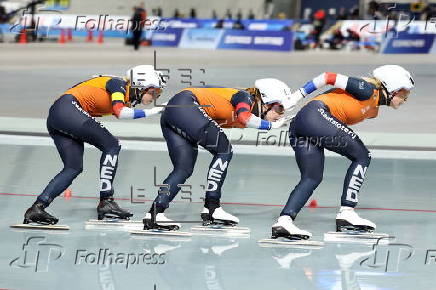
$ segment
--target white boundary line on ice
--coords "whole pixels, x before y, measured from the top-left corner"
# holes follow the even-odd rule
[[[242,145],[233,145],[234,153],[248,155],[273,156],[294,156],[294,152],[291,147]],[[382,159],[405,159],[428,160],[436,160],[436,151],[417,151],[395,150],[371,150],[372,157]],[[47,137],[0,134],[0,145],[43,146],[55,146],[51,138]],[[162,152],[167,151],[166,143],[162,141],[145,141],[121,140],[122,150],[129,151],[155,151]],[[325,155],[328,157],[341,157],[338,154],[325,150]],[[85,144],[85,148],[92,148],[93,146]],[[203,149],[199,148],[200,152],[207,152]]]

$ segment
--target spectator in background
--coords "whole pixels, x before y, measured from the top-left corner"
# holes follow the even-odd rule
[[[237,18],[233,24],[232,29],[239,30],[244,30],[245,28],[245,27],[242,22],[242,13],[238,13],[237,16]]]
[[[1,4],[0,7],[0,25],[4,24],[5,23],[8,21],[8,17],[6,11],[6,10]],[[0,27],[0,42],[3,42],[3,31],[1,26]]]
[[[271,19],[273,14],[274,6],[273,0],[265,0],[264,3],[264,19]]]
[[[336,20],[340,21],[338,20],[347,20],[348,18],[347,12],[345,8],[343,7],[341,7],[337,16],[336,19]]]
[[[141,2],[139,6],[133,8],[134,13],[131,20],[132,24],[132,43],[134,46],[134,50],[138,50],[140,46],[142,38],[142,33],[147,16],[146,13],[144,2]]]
[[[373,1],[370,2],[368,6],[368,10],[367,12],[369,16],[375,20],[379,20],[384,18],[384,14],[381,12],[381,8],[378,2],[377,2],[373,0]]]
[[[433,19],[431,18],[436,18],[436,7],[431,5],[427,3],[426,7],[423,9],[421,17],[421,20],[427,21],[428,22],[432,20]],[[427,25],[430,24],[432,23],[427,23]],[[434,19],[433,20],[434,23]]]
[[[181,18],[181,15],[179,9],[175,9],[174,16],[174,18],[178,19],[176,18]]]
[[[335,50],[340,49],[344,46],[345,40],[345,38],[342,33],[339,26],[339,28],[334,29],[332,36],[329,42],[330,48],[331,49]]]
[[[254,20],[255,19],[255,15],[252,9],[249,10],[248,19],[250,20]]]
[[[238,9],[238,11],[236,17],[237,19],[241,20],[243,18],[241,9]]]
[[[353,20],[358,20],[359,18],[359,8],[356,6],[354,6],[351,10],[350,19]]]
[[[347,29],[348,37],[347,35],[346,40],[348,43],[348,47],[352,50],[359,50],[360,48],[360,35],[354,30],[350,28]]]
[[[282,12],[279,12],[277,15],[277,19],[283,20],[287,18],[286,13]]]
[[[376,1],[372,0],[373,1],[370,1],[368,5],[368,9],[367,13],[371,16],[375,15],[375,12],[379,10],[379,5]]]
[[[326,16],[325,11],[326,10],[320,9],[318,11],[314,13],[313,18],[312,24],[313,26],[313,32],[312,32],[314,40],[314,44],[313,48],[321,47],[320,38],[322,32],[324,28],[326,20]]]
[[[162,12],[162,8],[159,6],[156,11],[156,16],[161,17],[162,17],[163,13]]]
[[[191,8],[190,13],[190,18],[192,19],[196,19],[197,17],[197,13],[195,8]]]
[[[223,29],[224,27],[224,19],[219,19],[221,20],[218,20],[214,27],[214,28],[219,29]]]
[[[215,8],[212,12],[212,19],[217,19],[218,18]]]
[[[228,19],[232,19],[232,13],[230,9],[227,9],[226,12],[226,18]]]

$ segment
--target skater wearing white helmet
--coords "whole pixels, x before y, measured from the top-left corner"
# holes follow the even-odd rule
[[[132,214],[120,208],[113,198],[114,193],[113,184],[118,163],[118,154],[121,147],[118,140],[94,118],[111,114],[118,118],[125,119],[134,119],[146,117],[159,113],[162,108],[155,108],[147,110],[134,109],[133,106],[141,103],[145,105],[149,104],[161,94],[164,84],[161,74],[150,65],[139,65],[129,70],[126,77],[98,76],[79,83],[69,89],[56,100],[50,109],[47,121],[48,131],[55,144],[64,165],[63,169],[52,179],[34,203],[25,213],[24,223],[56,224],[58,219],[46,212],[45,208],[49,206],[54,199],[62,193],[83,170],[83,164],[84,142],[89,143],[103,152],[100,161],[100,202],[97,208],[98,220],[107,217],[114,217],[127,220]]]
[[[357,230],[362,231],[374,231],[376,226],[373,222],[359,217],[354,209],[358,202],[360,189],[365,179],[366,172],[370,163],[371,157],[370,153],[358,136],[349,126],[363,121],[368,118],[374,118],[378,116],[379,107],[384,105],[397,109],[406,101],[414,84],[414,80],[408,71],[397,65],[385,65],[375,69],[370,78],[356,78],[334,73],[324,73],[310,81],[293,94],[294,99],[301,99],[318,89],[331,84],[334,88],[316,97],[307,103],[298,113],[292,121],[289,129],[291,145],[295,152],[295,157],[301,173],[301,180],[291,192],[286,205],[283,209],[277,222],[272,227],[272,238],[283,237],[293,239],[308,239],[312,235],[307,231],[299,229],[293,222],[304,205],[322,180],[324,167],[324,149],[330,150],[348,158],[351,162],[345,177],[341,200],[341,207],[336,217],[336,225],[337,231]]]
[[[244,128],[248,127],[264,130],[281,127],[285,123],[286,119],[282,117],[291,100],[288,98],[291,92],[287,85],[277,79],[262,79],[256,81],[254,88],[240,89],[221,87],[210,87],[188,88],[183,90],[170,99],[166,108],[161,117],[161,127],[174,169],[163,182],[156,198],[151,208],[144,218],[144,229],[152,229],[157,228],[169,230],[179,229],[181,225],[165,217],[164,212],[179,191],[181,185],[192,175],[198,152],[198,144],[214,155],[207,174],[207,185],[204,209],[201,214],[204,224],[219,223],[229,225],[235,225],[239,222],[238,218],[224,211],[220,205],[221,191],[233,153],[232,146],[221,128]]]

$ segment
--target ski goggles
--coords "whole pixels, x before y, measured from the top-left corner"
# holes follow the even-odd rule
[[[158,99],[162,93],[162,88],[148,87],[150,88],[139,89],[138,87],[138,93],[137,95],[141,98],[143,94],[147,93],[148,94],[153,95],[151,96],[155,99]]]
[[[285,110],[283,105],[279,103],[275,103],[268,105],[270,111],[271,110],[279,114],[280,114],[280,115],[285,113]]]

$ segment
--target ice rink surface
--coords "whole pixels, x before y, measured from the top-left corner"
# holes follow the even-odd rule
[[[322,249],[280,248],[261,248],[257,240],[270,237],[270,230],[290,192],[299,180],[299,173],[290,147],[288,155],[267,155],[259,148],[248,154],[236,148],[223,191],[223,202],[225,210],[239,217],[242,226],[251,228],[250,237],[218,236],[193,236],[189,238],[139,238],[122,231],[85,229],[84,221],[96,217],[99,151],[88,146],[85,152],[84,171],[71,186],[72,197],[68,199],[60,196],[47,210],[61,219],[59,223],[69,225],[72,229],[66,232],[13,230],[8,225],[22,222],[23,214],[52,177],[61,169],[61,161],[49,138],[0,135],[0,159],[2,166],[0,178],[0,233],[2,247],[0,251],[0,288],[17,289],[310,289],[436,289],[436,244],[434,232],[436,221],[436,160],[434,152],[411,152],[411,158],[407,158],[399,151],[380,151],[375,153],[361,192],[358,214],[377,223],[377,231],[392,234],[397,238],[389,244],[326,243]],[[416,88],[406,105],[398,111],[382,108],[379,118],[353,127],[355,131],[399,133],[436,133],[434,110],[436,103],[434,84],[436,58],[432,55],[385,55],[341,52],[273,53],[237,51],[182,50],[167,48],[157,48],[157,67],[169,69],[170,81],[162,102],[188,85],[182,75],[192,70],[192,86],[201,84],[242,87],[252,86],[255,79],[265,77],[279,78],[295,89],[325,70],[355,76],[364,76],[379,64],[401,64],[415,75]],[[153,62],[153,48],[144,48],[136,53],[117,42],[102,45],[71,43],[63,47],[57,44],[0,45],[0,116],[45,118],[52,101],[67,88],[95,74],[120,74],[133,65]],[[134,220],[141,220],[157,192],[155,183],[159,184],[172,169],[164,142],[152,142],[133,145],[132,141],[122,140],[123,148],[115,184],[120,205],[134,212]],[[298,226],[313,233],[313,240],[322,241],[324,233],[333,230],[345,173],[349,163],[343,158],[327,157],[323,182],[313,195],[320,207],[303,209],[296,222]],[[168,217],[182,221],[199,220],[206,172],[211,156],[202,151],[199,156],[194,174],[189,180],[191,192],[181,192],[167,212]],[[104,253],[119,257],[111,264],[105,262]],[[183,230],[188,231],[193,224],[183,224]],[[152,260],[140,259],[146,254],[152,255]],[[148,121],[157,124],[159,118],[155,117]]]
[[[298,181],[299,174],[293,156],[257,156],[235,153],[223,191],[224,208],[241,219],[240,225],[252,229],[249,237],[222,236],[162,237],[156,238],[131,236],[128,232],[84,227],[85,220],[96,218],[99,152],[91,147],[85,150],[85,172],[72,184],[72,199],[60,197],[48,208],[49,212],[60,218],[59,224],[69,225],[72,229],[67,232],[12,230],[9,225],[21,222],[24,211],[35,200],[35,196],[61,167],[53,146],[15,145],[1,145],[1,163],[5,169],[0,179],[1,225],[2,248],[0,255],[1,288],[18,289],[150,289],[266,289],[270,287],[277,289],[412,289],[432,289],[436,287],[433,277],[436,269],[436,244],[434,238],[434,228],[436,223],[435,196],[436,181],[434,175],[436,165],[435,160],[374,158],[360,197],[359,214],[377,223],[378,231],[396,236],[390,245],[382,244],[328,243],[320,249],[282,248],[263,248],[258,245],[257,240],[269,237],[271,226],[288,197],[288,193]],[[170,170],[169,160],[163,144],[159,150],[126,150],[122,150],[116,183],[116,191],[120,204],[134,212],[134,220],[140,220],[156,193],[153,176],[156,169],[156,179],[159,183]],[[319,208],[305,208],[298,217],[297,224],[313,233],[313,240],[323,241],[323,233],[334,230],[334,220],[340,198],[342,182],[348,162],[342,158],[328,157],[326,161],[324,180],[313,196],[318,202]],[[194,175],[187,181],[192,187],[191,193],[180,193],[166,215],[181,221],[200,221],[202,186],[211,155],[201,151]],[[141,253],[157,254],[155,261],[139,259]],[[120,256],[110,265],[109,253]],[[183,224],[183,230],[188,231],[194,224]]]

